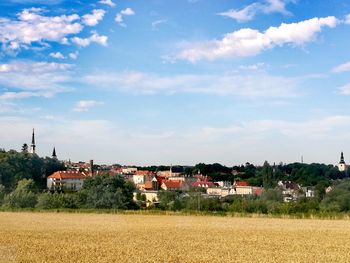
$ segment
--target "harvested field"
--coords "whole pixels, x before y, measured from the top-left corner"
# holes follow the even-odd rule
[[[304,220],[261,218],[245,218],[198,216],[136,215],[100,214],[42,213],[17,213],[1,212],[0,217],[0,262],[182,262],[347,262],[350,258],[350,220],[316,220],[308,219]]]

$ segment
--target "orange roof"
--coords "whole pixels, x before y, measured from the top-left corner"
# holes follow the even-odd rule
[[[152,173],[151,171],[145,170],[138,170],[134,173],[137,175],[148,175]]]
[[[164,183],[167,188],[172,188],[172,189],[176,188],[180,188],[182,186],[183,182],[184,181],[178,180],[166,180],[168,181],[163,181],[163,185]]]
[[[58,171],[53,174],[49,176],[48,177],[48,178],[57,179],[85,179],[86,177],[85,175],[80,172],[76,171]]]
[[[245,181],[238,181],[238,180],[234,182],[234,186],[249,186],[249,183]]]
[[[150,181],[146,181],[144,185],[144,188],[147,189],[153,189],[153,183]]]

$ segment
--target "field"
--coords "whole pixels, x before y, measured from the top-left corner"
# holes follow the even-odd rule
[[[93,214],[45,213],[17,213],[1,212],[0,217],[0,262],[182,262],[345,262],[350,260],[350,220],[299,220],[288,219],[192,216]]]

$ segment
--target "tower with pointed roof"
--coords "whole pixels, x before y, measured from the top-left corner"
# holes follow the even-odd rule
[[[53,159],[57,159],[57,157],[55,147],[53,149],[52,157]]]
[[[347,167],[346,162],[345,164],[343,152],[341,152],[341,156],[340,161],[338,165],[338,168],[340,172],[342,172],[346,171]]]
[[[31,154],[35,154],[36,145],[35,144],[35,138],[34,127],[33,129],[32,136],[32,140],[30,148],[30,152]]]

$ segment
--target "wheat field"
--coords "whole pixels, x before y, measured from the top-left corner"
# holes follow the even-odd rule
[[[142,215],[95,214],[49,213],[19,213],[1,212],[0,217],[0,262],[180,262],[350,262],[350,220],[330,220],[254,218],[198,216]]]

